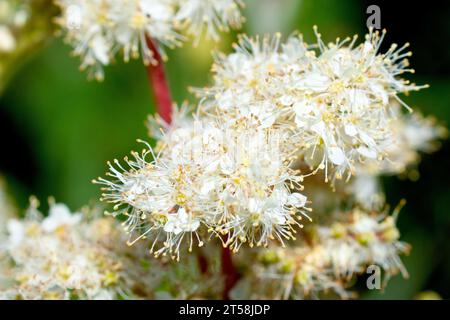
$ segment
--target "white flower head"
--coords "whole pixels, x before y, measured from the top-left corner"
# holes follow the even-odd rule
[[[186,212],[184,208],[180,208],[176,214],[172,214],[168,216],[168,220],[164,226],[164,231],[170,233],[174,233],[176,236],[182,232],[195,232],[200,225],[200,219],[192,219]]]
[[[219,31],[228,31],[230,27],[235,29],[240,28],[243,20],[239,9],[244,6],[243,0],[178,0],[179,9],[176,15],[176,19],[179,23],[186,24],[188,33],[197,36],[197,42],[199,38],[198,35],[205,28],[206,32],[212,39],[217,40],[219,39]]]
[[[99,220],[92,224],[82,221],[79,214],[71,214],[66,205],[50,203],[50,215],[42,220],[29,217],[19,220],[10,220],[8,224],[8,236],[5,247],[0,248],[0,254],[13,264],[7,269],[13,285],[0,288],[0,295],[7,298],[36,299],[70,299],[74,298],[85,299],[94,299],[100,297],[117,298],[120,290],[114,285],[118,284],[120,270],[115,266],[115,256],[104,247],[100,246],[97,240],[101,238],[101,224]]]
[[[407,277],[407,272],[400,259],[400,255],[409,253],[410,246],[398,240],[400,235],[396,226],[397,210],[392,216],[376,215],[367,213],[358,209],[354,209],[350,212],[343,212],[339,217],[340,222],[319,226],[313,237],[305,236],[306,241],[298,241],[293,245],[286,248],[271,248],[258,250],[256,255],[249,259],[249,252],[237,257],[244,271],[241,282],[250,286],[248,295],[239,298],[256,299],[318,299],[326,297],[348,299],[354,297],[351,288],[355,276],[365,274],[368,266],[377,265],[383,269],[385,275],[384,285],[392,275],[401,272],[403,276]]]
[[[403,242],[399,241],[400,234],[396,226],[396,222],[398,211],[400,207],[397,207],[392,216],[370,214],[358,209],[354,209],[351,213],[346,213],[348,217],[346,221],[336,223],[329,227],[319,227],[320,244],[325,248],[328,253],[326,260],[332,265],[335,274],[350,277],[354,274],[363,273],[366,267],[373,264],[381,266],[388,275],[392,275],[401,272],[404,277],[409,276],[399,257],[402,254],[408,254],[410,249],[409,245]],[[342,250],[346,250],[348,254],[342,255]]]
[[[45,232],[53,232],[61,227],[70,227],[79,223],[82,217],[80,213],[72,213],[66,205],[61,203],[57,203],[50,206],[49,214],[42,222],[42,227]]]
[[[9,235],[8,242],[8,246],[12,248],[18,245],[22,242],[25,237],[26,234],[25,229],[22,224],[18,220],[14,219],[12,219],[8,221],[7,226],[7,230]]]
[[[357,171],[358,165],[369,162],[381,165],[382,161],[389,156],[388,146],[395,142],[396,137],[391,124],[396,120],[393,105],[400,103],[410,110],[397,96],[401,93],[418,90],[427,86],[417,86],[401,78],[401,74],[414,71],[408,68],[407,58],[411,53],[403,51],[408,45],[398,48],[395,44],[385,53],[379,53],[379,47],[386,33],[370,30],[363,43],[356,45],[356,36],[325,45],[315,28],[318,41],[315,45],[306,44],[300,36],[292,36],[283,44],[279,34],[262,38],[250,38],[243,36],[235,47],[235,51],[229,55],[218,54],[213,68],[214,82],[210,88],[195,91],[201,100],[201,110],[212,115],[217,114],[231,122],[251,117],[261,127],[285,127],[297,140],[295,146],[298,155],[314,172],[324,169],[326,180],[347,179]]]
[[[281,242],[294,237],[294,228],[302,225],[298,220],[306,215],[306,198],[300,193],[302,177],[298,171],[290,169],[289,144],[280,131],[250,128],[245,124],[227,126],[213,119],[194,118],[193,120],[175,121],[173,126],[162,136],[155,151],[150,146],[141,154],[133,153],[134,160],[124,159],[130,169],[123,168],[118,161],[110,165],[111,180],[99,178],[96,182],[106,185],[103,200],[114,203],[115,214],[125,214],[128,218],[125,227],[131,233],[139,233],[132,243],[144,237],[153,239],[151,250],[156,256],[169,253],[172,257],[178,259],[183,239],[187,239],[190,251],[195,240],[201,247],[205,233],[209,233],[220,238],[224,244],[236,251],[245,243],[258,246],[267,245],[272,238]]]
[[[95,77],[101,81],[104,76],[103,67],[112,63],[118,51],[122,53],[125,61],[141,56],[145,64],[156,63],[154,55],[159,54],[166,58],[162,47],[171,47],[180,46],[185,39],[182,33],[184,26],[192,34],[198,37],[203,29],[207,29],[207,34],[217,40],[218,36],[217,29],[226,30],[230,27],[236,28],[240,26],[242,20],[239,9],[243,4],[238,0],[107,0],[58,0],[58,4],[62,10],[62,14],[59,18],[59,22],[66,36],[66,40],[72,45],[75,54],[82,58],[81,69],[89,68],[89,77]]]

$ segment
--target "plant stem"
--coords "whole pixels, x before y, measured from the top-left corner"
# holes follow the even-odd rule
[[[157,63],[150,63],[147,68],[148,77],[151,83],[151,87],[153,92],[156,105],[157,112],[166,123],[170,125],[172,118],[172,109],[173,107],[171,95],[167,80],[165,74],[164,65],[163,60],[152,39],[147,36],[146,39],[148,47],[153,51],[153,57]]]
[[[224,278],[224,282],[223,300],[229,300],[229,293],[236,283],[239,277],[239,276],[233,264],[231,250],[227,247],[222,249],[221,256],[222,263],[221,268],[222,274]]]
[[[166,123],[170,124],[172,120],[173,105],[170,91],[165,73],[163,60],[152,39],[147,36],[146,39],[148,47],[152,50],[154,58],[156,62],[148,65],[147,70],[148,76],[151,84],[151,88],[154,94],[157,112]],[[233,264],[231,252],[229,248],[222,248],[221,257],[222,264],[221,267],[221,271],[225,282],[224,284],[223,299],[228,300],[230,291],[236,283],[239,277],[239,276]],[[199,265],[202,273],[206,274],[208,270],[206,259],[201,253],[198,257]]]

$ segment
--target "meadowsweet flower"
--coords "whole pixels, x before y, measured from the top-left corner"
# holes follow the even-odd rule
[[[3,298],[13,299],[17,298],[28,299],[69,299],[74,297],[89,299],[111,299],[117,296],[119,291],[115,290],[114,283],[105,283],[106,277],[114,272],[119,279],[120,267],[109,252],[93,245],[89,240],[84,239],[80,230],[81,225],[77,216],[71,216],[67,208],[59,203],[56,207],[52,206],[50,216],[41,221],[33,220],[11,220],[8,224],[9,238],[2,253],[15,264],[11,269],[11,278],[15,279],[15,284],[0,293]]]
[[[277,248],[262,249],[252,261],[251,267],[242,261],[243,266],[245,266],[247,271],[236,287],[232,290],[233,297],[240,299],[317,299],[322,297],[327,293],[334,294],[341,298],[345,299],[351,297],[351,293],[345,288],[344,283],[334,277],[327,265],[322,263],[321,252],[318,250],[313,250],[306,246],[301,247]]]
[[[41,225],[44,231],[49,232],[53,232],[60,228],[65,227],[70,227],[77,224],[81,221],[81,214],[79,213],[72,214],[67,206],[63,204],[59,203],[58,204],[54,203],[50,208],[49,212],[49,216],[43,219]]]
[[[384,204],[384,196],[378,181],[378,175],[389,173],[400,174],[417,161],[419,151],[432,151],[436,140],[444,135],[446,130],[418,114],[405,113],[411,110],[397,95],[424,88],[401,78],[402,73],[413,72],[408,66],[406,47],[391,46],[385,54],[378,51],[385,34],[370,30],[363,43],[356,45],[356,36],[325,45],[316,29],[317,40],[315,45],[306,44],[298,34],[281,43],[281,35],[261,38],[242,37],[231,55],[218,54],[213,68],[214,82],[210,88],[194,89],[200,99],[199,108],[191,119],[187,105],[174,111],[170,125],[158,116],[148,119],[149,133],[159,140],[154,148],[149,145],[140,153],[132,152],[132,158],[107,163],[110,171],[93,182],[103,185],[102,200],[113,204],[112,215],[124,217],[123,225],[129,236],[128,244],[145,243],[142,239],[149,239],[150,254],[179,260],[181,250],[199,250],[208,239],[217,238],[233,252],[244,251],[238,260],[243,272],[243,277],[231,295],[239,298],[292,299],[331,297],[352,298],[351,282],[371,265],[379,265],[387,281],[394,274],[408,275],[399,256],[409,253],[409,245],[399,240],[400,234],[396,226],[397,208],[392,216],[380,211]],[[296,240],[297,229],[303,227],[303,219],[308,217],[307,199],[312,199],[314,208],[321,213],[318,226],[309,228]],[[307,190],[303,190],[303,182],[306,177]],[[255,246],[264,248],[247,251]]]
[[[418,112],[403,115],[398,104],[391,107],[391,111],[396,115],[391,121],[389,125],[389,130],[392,136],[391,142],[383,147],[387,155],[383,161],[375,163],[369,160],[364,163],[359,165],[357,169],[358,173],[363,174],[379,175],[382,174],[398,175],[403,173],[416,164],[420,158],[420,152],[430,153],[436,150],[439,145],[439,139],[444,139],[447,135],[447,129],[437,123],[435,119],[431,117],[425,117]]]
[[[381,185],[379,176],[372,174],[368,174],[360,173],[353,178],[348,185],[347,184],[344,188],[353,198],[357,204],[365,209],[372,210],[376,210],[381,208],[385,203],[385,197],[382,191]]]
[[[396,116],[391,121],[389,127],[392,137],[391,141],[382,147],[386,153],[386,157],[381,161],[370,159],[356,166],[356,173],[348,185],[344,187],[354,198],[359,205],[367,209],[380,209],[384,203],[384,196],[380,186],[379,175],[401,175],[413,173],[410,177],[414,178],[414,168],[420,160],[420,152],[430,153],[436,150],[439,145],[439,139],[444,139],[447,135],[447,129],[436,123],[435,119],[431,117],[424,117],[418,112],[406,114],[401,113],[400,107],[398,104],[391,107],[391,112],[394,112]]]
[[[301,226],[300,220],[306,215],[306,198],[300,193],[302,177],[298,171],[290,169],[291,158],[284,152],[289,144],[276,130],[260,130],[234,126],[227,128],[212,120],[196,119],[189,121],[175,121],[173,126],[159,141],[156,155],[150,146],[140,154],[133,153],[134,160],[125,158],[128,168],[124,168],[116,159],[114,164],[109,164],[111,180],[99,178],[96,182],[106,185],[103,200],[114,203],[115,214],[123,214],[129,218],[125,223],[127,231],[140,234],[132,243],[144,237],[153,238],[151,250],[156,256],[167,253],[178,259],[182,243],[185,238],[191,251],[194,241],[202,247],[207,232],[222,239],[224,246],[229,246],[236,251],[245,243],[258,246],[267,245],[272,238],[281,242],[294,236],[296,226]]]
[[[355,274],[363,272],[368,265],[378,265],[385,271],[388,277],[399,272],[405,277],[409,276],[398,255],[409,253],[409,245],[403,242],[399,241],[400,234],[395,224],[397,219],[398,209],[390,216],[369,214],[357,208],[347,215],[348,221],[338,222],[330,227],[318,228],[319,237],[321,245],[326,248],[328,255],[326,258],[332,267],[336,275],[348,278]]]
[[[204,29],[206,29],[206,33],[213,39],[217,41],[219,38],[219,31],[228,31],[230,27],[235,29],[240,28],[243,20],[239,9],[244,6],[243,0],[178,0],[179,9],[176,15],[177,21],[188,26],[187,29],[188,33],[195,36],[199,39],[198,34]]]
[[[287,127],[298,140],[298,156],[316,170],[325,170],[325,178],[338,179],[355,174],[357,165],[369,160],[379,164],[388,154],[387,148],[395,138],[391,124],[395,119],[391,105],[400,103],[410,110],[397,94],[418,90],[427,86],[417,86],[399,77],[405,73],[414,71],[408,68],[407,58],[411,52],[403,52],[408,45],[401,47],[393,44],[386,53],[378,53],[385,33],[371,30],[362,44],[356,46],[356,36],[325,45],[316,29],[317,40],[315,45],[307,45],[300,36],[290,37],[283,45],[279,33],[272,37],[256,38],[242,37],[235,47],[235,52],[229,55],[218,54],[213,68],[214,82],[211,87],[195,91],[202,100],[202,111],[237,120],[250,114],[258,119],[263,127]]]
[[[221,288],[214,274],[209,274],[208,279],[201,272],[195,257],[184,258],[182,268],[175,264],[168,265],[166,261],[158,260],[148,262],[146,258],[147,252],[146,246],[135,245],[131,248],[126,246],[123,234],[113,219],[99,217],[95,210],[85,211],[82,217],[79,213],[72,214],[64,204],[51,202],[49,216],[44,218],[35,206],[39,203],[34,199],[26,217],[24,220],[10,219],[7,224],[8,234],[0,249],[1,264],[0,281],[0,299],[131,299],[163,297],[167,299],[184,299],[192,297],[217,297],[220,293]],[[217,259],[214,252],[208,252],[207,259]],[[215,264],[210,262],[210,271],[215,272]],[[180,283],[187,286],[181,289]]]
[[[103,66],[111,64],[117,52],[121,52],[125,61],[141,56],[145,64],[155,63],[153,48],[149,41],[154,41],[157,48],[165,59],[163,47],[173,47],[181,45],[185,38],[182,34],[182,26],[188,26],[188,32],[197,36],[204,28],[208,29],[208,34],[217,39],[217,29],[228,29],[228,26],[235,27],[240,26],[241,17],[239,11],[240,1],[230,0],[210,0],[206,1],[190,0],[113,0],[109,1],[97,0],[90,1],[82,0],[59,0],[58,3],[62,10],[62,14],[58,20],[66,36],[66,40],[73,46],[75,55],[80,56],[82,60],[81,69],[89,68],[89,75],[95,77],[100,80],[104,78]]]
[[[407,273],[398,255],[409,253],[409,245],[399,241],[399,232],[395,225],[397,210],[393,216],[375,215],[357,209],[340,216],[339,221],[327,226],[318,226],[317,232],[306,236],[308,240],[283,249],[279,248],[260,249],[254,261],[243,255],[239,261],[246,272],[240,284],[236,288],[235,294],[241,294],[240,298],[275,299],[314,299],[326,297],[338,297],[344,299],[353,298],[354,294],[350,288],[353,277],[365,273],[366,268],[371,265],[377,265],[385,271],[385,284],[392,275],[400,272],[406,277]],[[247,291],[241,289],[246,284]]]

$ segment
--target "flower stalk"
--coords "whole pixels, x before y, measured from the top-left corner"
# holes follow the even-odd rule
[[[170,124],[172,119],[173,105],[171,94],[165,73],[164,64],[163,60],[152,39],[148,35],[146,39],[148,47],[152,50],[155,63],[150,63],[147,67],[147,71],[151,86],[154,96],[157,112],[166,123]],[[229,292],[235,285],[238,279],[238,274],[233,264],[231,250],[227,247],[222,249],[221,257],[222,263],[221,270],[224,280],[224,285],[223,298],[227,300],[229,299]],[[198,258],[200,267],[202,273],[206,273],[208,269],[206,260],[201,254]]]
[[[239,277],[238,273],[233,264],[232,256],[231,251],[229,247],[223,247],[221,254],[221,260],[222,262],[221,269],[224,280],[224,284],[223,299],[228,300],[230,299],[229,294],[230,290],[234,287]]]
[[[153,53],[154,62],[148,64],[147,71],[151,86],[154,96],[156,107],[157,112],[165,122],[169,124],[171,123],[172,109],[172,101],[171,94],[166,77],[165,73],[163,60],[152,39],[148,35],[146,39],[148,47]]]

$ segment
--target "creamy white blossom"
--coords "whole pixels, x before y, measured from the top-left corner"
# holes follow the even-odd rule
[[[378,53],[385,34],[370,30],[363,43],[356,45],[356,36],[325,45],[315,28],[318,40],[316,45],[305,44],[301,36],[292,36],[283,45],[279,33],[272,37],[256,38],[242,37],[231,55],[218,54],[213,68],[214,82],[210,88],[195,90],[201,99],[201,107],[203,111],[236,121],[249,116],[256,118],[261,127],[287,127],[297,140],[298,157],[315,171],[324,170],[326,179],[338,179],[356,174],[357,166],[367,161],[380,165],[389,154],[388,147],[397,139],[392,126],[397,118],[392,106],[400,103],[410,110],[397,95],[417,90],[427,86],[417,86],[399,77],[405,73],[414,71],[407,66],[410,53],[404,51],[408,44],[401,47],[393,44],[386,53]]]
[[[395,114],[395,118],[390,121],[389,128],[392,138],[390,142],[382,146],[388,156],[381,162],[376,162],[369,160],[357,166],[357,174],[374,175],[398,175],[403,173],[418,163],[420,159],[420,152],[429,153],[435,151],[439,146],[439,139],[445,138],[448,134],[447,129],[438,123],[434,117],[425,117],[417,111],[409,114],[401,114],[400,105],[396,104],[391,106],[391,112]]]
[[[116,214],[123,214],[128,217],[125,226],[132,233],[138,232],[139,236],[131,242],[148,236],[154,240],[151,250],[156,255],[170,253],[174,258],[178,258],[182,240],[187,238],[190,250],[195,240],[201,246],[204,242],[203,237],[208,233],[219,237],[225,246],[229,246],[236,251],[245,243],[258,246],[267,245],[270,239],[276,239],[281,242],[294,237],[295,227],[301,226],[300,221],[305,214],[306,198],[300,193],[302,177],[298,171],[290,169],[291,160],[288,153],[289,140],[275,129],[267,130],[223,125],[210,120],[196,118],[190,121],[175,121],[172,127],[160,140],[155,151],[149,146],[141,154],[133,153],[133,160],[125,158],[128,168],[124,168],[116,159],[114,164],[109,164],[111,180],[100,178],[96,181],[106,185],[103,199],[115,204]],[[157,242],[163,241],[162,248]]]
[[[177,1],[179,8],[175,18],[180,23],[187,26],[187,32],[192,35],[196,36],[199,40],[198,34],[202,33],[203,29],[206,29],[206,33],[215,40],[219,40],[219,31],[229,31],[230,27],[235,29],[240,28],[243,20],[239,9],[244,6],[244,2],[241,0],[179,0]]]
[[[382,268],[385,275],[384,286],[391,276],[400,272],[407,278],[408,274],[400,259],[400,255],[407,254],[410,248],[408,244],[399,241],[400,234],[396,226],[397,210],[390,216],[368,213],[358,209],[354,209],[339,216],[340,221],[327,226],[318,226],[317,231],[306,235],[306,241],[282,249],[278,248],[261,249],[255,260],[249,259],[247,255],[243,255],[239,261],[246,272],[235,290],[236,295],[240,294],[239,298],[264,299],[313,299],[336,296],[345,299],[355,297],[350,287],[355,276],[365,273],[367,266],[376,265]],[[248,291],[241,290],[245,283]]]
[[[415,154],[438,136],[439,129],[427,121],[417,121],[417,116],[406,115],[399,106],[404,104],[397,95],[422,88],[400,78],[401,73],[410,72],[406,58],[411,54],[393,44],[386,53],[378,53],[385,34],[370,30],[363,43],[356,45],[356,36],[325,45],[316,29],[318,41],[316,45],[307,45],[299,35],[291,37],[282,45],[280,34],[262,39],[243,37],[230,55],[218,54],[213,69],[215,82],[210,88],[195,90],[201,99],[195,119],[189,121],[187,107],[175,112],[172,125],[158,119],[150,121],[150,132],[155,133],[162,128],[155,151],[150,146],[140,154],[133,153],[134,160],[125,159],[127,169],[116,160],[110,165],[111,180],[100,178],[97,182],[107,185],[102,199],[115,204],[114,213],[127,215],[126,228],[131,234],[139,234],[130,243],[149,236],[153,242],[151,250],[157,256],[168,253],[178,259],[183,240],[187,238],[190,250],[195,242],[202,247],[207,233],[221,239],[224,245],[237,251],[244,242],[250,245],[268,245],[270,238],[278,239],[284,246],[284,239],[294,239],[294,228],[305,209],[306,199],[300,192],[303,179],[322,170],[326,182],[330,180],[336,188],[335,179],[347,182],[354,174],[357,178],[347,190],[365,209],[383,205],[383,196],[371,175],[381,173],[387,165],[404,165],[404,152],[395,150],[396,145],[408,148]]]
[[[360,173],[353,178],[349,183],[349,184],[344,187],[348,192],[354,199],[357,204],[366,209],[379,209],[384,205],[385,201],[385,197],[381,187],[381,184],[379,176],[372,174],[368,174]]]
[[[149,146],[140,153],[132,152],[133,159],[126,157],[124,166],[118,159],[109,164],[108,178],[99,178],[94,182],[104,185],[102,200],[114,204],[112,214],[125,217],[123,224],[130,237],[129,245],[148,238],[151,253],[179,260],[182,247],[191,251],[213,238],[219,238],[223,246],[238,254],[237,259],[243,277],[231,294],[235,298],[294,299],[330,297],[352,298],[351,284],[371,265],[381,266],[386,281],[394,274],[408,275],[399,256],[409,253],[409,245],[399,240],[400,233],[396,226],[397,208],[392,216],[380,211],[386,204],[378,179],[381,174],[401,174],[418,161],[419,152],[433,151],[437,139],[444,137],[447,131],[432,120],[414,112],[400,99],[399,95],[424,88],[401,78],[402,74],[414,71],[408,67],[406,47],[391,46],[385,54],[378,52],[385,33],[371,30],[360,45],[356,45],[356,36],[325,45],[316,29],[318,41],[312,45],[306,44],[300,35],[293,35],[283,44],[280,35],[251,38],[243,36],[230,55],[218,54],[213,68],[214,82],[210,87],[194,90],[200,99],[198,108],[191,119],[187,106],[175,111],[170,124],[157,116],[149,120],[149,133],[159,140],[154,148]],[[318,226],[308,226],[297,240],[296,233],[310,209],[310,201],[318,214]],[[265,247],[251,251],[254,246]]]
[[[396,222],[398,211],[398,207],[392,216],[370,214],[358,209],[353,210],[347,217],[348,221],[338,222],[334,223],[331,227],[319,227],[319,234],[321,245],[325,247],[328,254],[324,259],[331,265],[335,274],[339,276],[350,277],[358,273],[364,272],[365,268],[370,265],[378,265],[385,271],[387,277],[400,272],[405,277],[409,276],[399,257],[402,254],[408,254],[410,249],[409,245],[403,242],[399,241],[400,234],[396,226]]]
[[[380,176],[385,175],[403,175],[410,176],[412,180],[417,178],[418,174],[415,168],[420,159],[420,152],[430,153],[436,150],[439,146],[439,139],[445,138],[448,134],[447,129],[441,125],[432,117],[424,117],[418,112],[403,114],[401,112],[400,107],[397,103],[396,105],[391,106],[391,111],[396,114],[395,118],[390,121],[389,128],[392,138],[382,146],[387,156],[381,161],[370,159],[357,165],[355,175],[347,185],[343,187],[353,196],[355,201],[361,206],[367,209],[378,209],[382,207],[384,203],[384,196],[383,191],[380,186]]]
[[[103,66],[111,64],[114,60],[117,52],[121,52],[125,61],[141,56],[145,64],[156,63],[154,50],[158,50],[161,55],[165,58],[163,47],[173,47],[181,45],[186,38],[183,34],[183,30],[187,27],[188,33],[198,36],[205,28],[208,34],[217,40],[218,36],[217,29],[228,30],[228,26],[239,27],[242,20],[239,9],[243,4],[238,0],[106,0],[57,0],[63,12],[58,20],[68,41],[74,49],[74,54],[80,56],[82,60],[81,69],[89,68],[90,74],[100,80],[104,77]]]
[[[51,202],[49,215],[45,219],[37,209],[38,201],[33,198],[25,219],[10,219],[7,224],[8,229],[7,236],[0,245],[0,299],[99,299],[103,300],[118,299],[154,299],[160,297],[167,299],[208,298],[217,298],[221,291],[221,286],[214,274],[204,275],[199,268],[196,257],[185,257],[181,264],[169,264],[163,260],[147,261],[148,248],[144,245],[126,246],[126,238],[114,219],[101,217],[94,209],[84,210],[83,215],[71,213],[65,204]],[[203,253],[211,272],[216,272],[217,253],[211,250]]]
[[[0,296],[5,299],[70,299],[74,298],[89,299],[114,299],[120,295],[120,288],[116,286],[119,282],[121,269],[120,262],[115,261],[115,256],[105,248],[95,245],[95,239],[99,239],[101,223],[97,223],[95,228],[98,235],[94,238],[86,239],[87,226],[80,223],[80,215],[72,215],[67,207],[62,204],[52,204],[49,216],[43,219],[29,218],[22,220],[13,219],[8,222],[8,238],[1,248],[1,253],[5,261],[9,261],[13,264],[7,273],[15,284],[0,291]],[[93,228],[88,232],[94,232]]]

